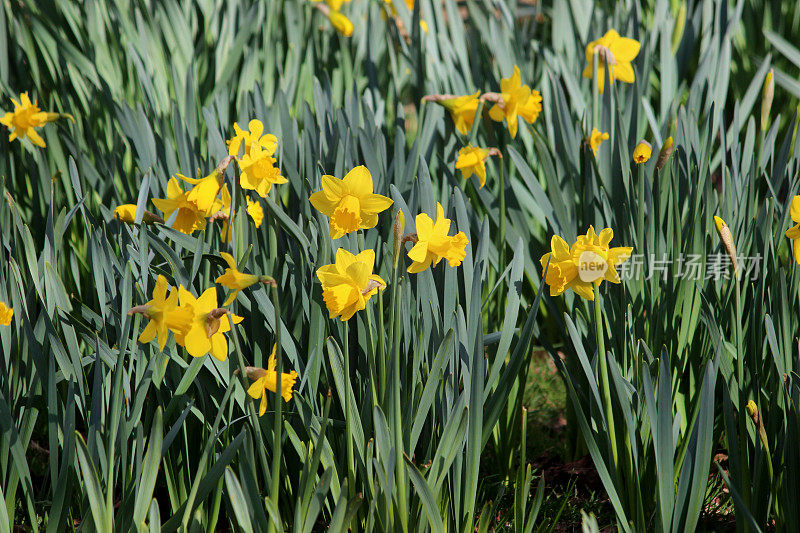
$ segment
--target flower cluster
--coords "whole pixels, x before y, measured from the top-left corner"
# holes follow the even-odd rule
[[[489,102],[493,104],[489,111],[489,117],[496,122],[501,122],[505,120],[511,137],[515,139],[518,129],[518,121],[520,117],[532,125],[536,121],[541,111],[542,98],[539,92],[521,83],[521,75],[519,69],[515,64],[512,75],[508,78],[502,78],[500,84],[500,92],[488,92],[481,95],[479,90],[469,95],[458,96],[443,94],[428,95],[422,100],[434,102],[446,108],[450,113],[457,130],[464,135],[468,134],[474,121],[480,101]]]
[[[437,103],[445,108],[450,114],[456,129],[463,135],[468,135],[472,129],[480,102],[488,102],[493,104],[487,114],[494,122],[506,122],[510,136],[515,139],[518,129],[519,117],[532,125],[537,119],[542,109],[542,98],[539,92],[522,83],[519,68],[515,65],[511,76],[500,80],[500,92],[488,92],[481,95],[480,90],[468,95],[459,96],[444,94],[434,94],[425,96],[423,100]],[[463,180],[475,175],[478,177],[481,189],[486,183],[486,160],[493,155],[502,156],[501,152],[495,148],[483,148],[469,144],[460,150],[456,165],[456,169],[461,171]]]
[[[376,227],[379,214],[394,204],[391,199],[373,192],[373,182],[371,174],[365,166],[353,168],[342,180],[330,175],[322,176],[322,190],[314,192],[308,200],[320,212],[328,217],[330,237],[335,240],[353,232]],[[316,274],[322,286],[322,295],[331,319],[337,317],[346,322],[357,312],[366,308],[366,304],[373,295],[386,288],[387,284],[379,275],[373,273],[375,262],[375,252],[371,248],[355,254],[341,247],[336,250],[335,262],[318,268]],[[420,272],[446,258],[451,267],[460,265],[466,254],[465,250],[468,240],[463,232],[448,237],[451,221],[445,217],[441,204],[437,204],[436,222],[423,212],[416,217],[417,233],[406,237],[403,241],[415,243],[408,255],[412,262],[408,269],[411,274]],[[398,215],[402,221],[402,211]]]
[[[177,344],[186,348],[187,352],[194,357],[201,357],[209,353],[218,360],[225,361],[228,354],[227,340],[223,334],[230,330],[230,321],[237,325],[243,318],[231,313],[229,321],[227,310],[217,306],[216,288],[212,287],[208,289],[198,298],[182,286],[170,287],[164,275],[159,275],[152,293],[152,299],[145,304],[131,309],[128,314],[140,314],[150,320],[138,339],[142,344],[157,339],[159,349],[163,351],[170,331],[173,333]]]
[[[275,283],[271,277],[244,274],[239,271],[232,256],[226,253],[221,253],[229,267],[215,281],[232,290],[222,307],[218,306],[216,287],[207,288],[198,298],[183,286],[170,287],[164,275],[158,275],[150,301],[129,310],[129,314],[140,314],[149,320],[138,338],[139,343],[148,343],[156,339],[162,352],[172,331],[176,344],[185,348],[187,353],[193,357],[202,357],[208,354],[223,362],[227,359],[229,348],[225,334],[231,330],[232,324],[239,324],[244,319],[224,308],[233,302],[238,292],[256,283]],[[276,386],[274,366],[275,348],[267,370],[249,367],[248,374],[255,382],[247,391],[252,397],[259,398],[253,392],[260,388],[262,395],[266,389],[274,391]],[[293,371],[281,380],[282,396],[289,401],[298,374]],[[260,415],[264,413],[266,399],[262,398]],[[3,304],[0,304],[0,319],[3,319]]]
[[[264,134],[264,126],[260,120],[251,120],[246,131],[234,122],[234,136],[227,141],[228,154],[211,173],[204,177],[192,178],[178,173],[167,182],[166,198],[153,198],[153,203],[157,209],[163,212],[163,218],[145,210],[141,219],[145,224],[163,223],[175,216],[171,226],[178,231],[188,234],[205,229],[208,222],[222,222],[220,234],[225,241],[230,241],[229,222],[233,217],[231,192],[224,180],[225,172],[232,161],[236,160],[241,171],[239,182],[242,189],[255,191],[263,198],[267,197],[273,185],[287,183],[286,179],[281,174],[274,156],[277,146],[277,138],[271,134]],[[121,221],[134,224],[136,216],[136,204],[122,204],[115,209],[114,216]],[[263,210],[258,200],[254,201],[247,195],[247,211],[257,228],[262,224]],[[182,182],[192,186],[185,189]]]

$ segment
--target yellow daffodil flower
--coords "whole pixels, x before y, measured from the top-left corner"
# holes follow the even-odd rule
[[[131,309],[128,314],[141,314],[150,320],[138,338],[140,343],[148,343],[157,337],[159,350],[163,351],[170,329],[177,337],[187,330],[191,324],[193,313],[191,308],[184,305],[178,305],[178,291],[174,288],[170,289],[166,279],[163,275],[159,275],[153,290],[152,299],[145,304]]]
[[[215,282],[233,291],[229,295],[222,306],[226,306],[233,302],[238,292],[255,284],[261,282],[267,283],[274,282],[273,278],[266,276],[259,276],[251,274],[245,274],[239,271],[232,255],[220,251],[220,255],[228,265],[223,274],[216,278]]]
[[[793,254],[795,261],[800,265],[800,196],[794,196],[791,203],[790,210],[790,216],[795,225],[788,229],[785,233],[786,237],[792,240]]]
[[[601,132],[594,127],[588,140],[590,146],[595,156],[597,156],[598,150],[603,141],[609,139],[609,133]]]
[[[486,167],[485,163],[489,156],[494,155],[500,155],[500,153],[496,148],[486,149],[469,145],[460,149],[458,158],[454,167],[462,172],[462,179],[467,179],[474,174],[478,176],[481,189],[485,185],[486,179]]]
[[[461,134],[467,135],[471,130],[480,100],[478,97],[481,91],[477,91],[470,95],[457,96],[442,94],[438,94],[426,95],[422,100],[434,102],[442,106],[449,111],[455,127]]]
[[[328,17],[333,27],[342,35],[346,37],[351,37],[354,29],[352,22],[341,12],[335,10],[331,10],[328,15]]]
[[[262,197],[267,197],[273,185],[281,184],[289,182],[286,178],[280,175],[280,169],[275,166],[276,161],[271,155],[268,150],[263,149],[260,144],[252,144],[248,152],[239,162],[242,173],[240,177],[240,183],[243,189],[254,190]]]
[[[598,59],[597,86],[600,93],[604,92],[604,81],[607,63],[611,77],[609,81],[612,85],[615,79],[627,83],[633,83],[635,79],[634,71],[631,63],[638,54],[640,47],[640,43],[633,39],[620,36],[615,30],[611,29],[603,37],[588,44],[585,51],[587,65],[583,72],[583,77],[591,79],[593,74],[593,55],[598,53]]]
[[[458,131],[464,135],[468,134],[472,128],[479,103],[479,97],[480,91],[477,91],[470,95],[461,96],[440,102],[450,113],[455,126]]]
[[[209,212],[211,214],[208,220],[211,222],[221,221],[222,225],[220,231],[220,236],[224,242],[229,242],[231,238],[230,227],[230,221],[233,217],[231,210],[232,199],[226,183],[222,188],[219,196],[215,199]]]
[[[543,270],[547,267],[545,281],[550,287],[551,296],[559,295],[569,288],[584,298],[594,300],[593,285],[599,285],[604,280],[614,283],[621,283],[616,267],[628,259],[632,252],[632,247],[608,247],[613,235],[612,228],[604,228],[598,236],[591,225],[586,234],[578,237],[571,249],[561,237],[553,236],[551,240],[551,251],[543,255],[540,260]]]
[[[177,179],[173,177],[169,180],[167,190],[167,199],[153,199],[153,204],[164,213],[164,218],[169,219],[174,212],[179,211],[172,227],[185,234],[191,234],[193,231],[205,229],[206,225],[205,212],[198,209],[197,205],[187,199],[187,193],[183,191]]]
[[[211,216],[214,212],[212,208],[223,185],[225,171],[229,163],[233,160],[233,156],[228,156],[222,160],[213,172],[206,177],[194,179],[177,173],[178,178],[194,186],[187,194],[187,200],[195,204],[199,210],[203,212],[206,216]]]
[[[373,228],[377,225],[379,213],[389,208],[394,203],[390,198],[373,193],[373,182],[369,170],[364,166],[358,166],[353,169],[341,180],[333,176],[327,175],[322,176],[322,190],[313,193],[309,199],[312,205],[319,211],[329,217],[329,231],[332,239],[337,239],[346,234],[361,229]]]
[[[255,399],[260,399],[259,411],[259,416],[263,416],[266,411],[267,405],[267,391],[275,392],[277,387],[276,356],[276,346],[274,345],[269,359],[267,369],[252,367],[247,367],[246,370],[248,378],[254,381],[247,390],[248,395]],[[298,375],[293,369],[290,373],[281,373],[281,395],[285,402],[291,401],[293,395],[293,391]]]
[[[200,212],[204,213],[206,217],[211,215],[211,208],[218,195],[222,185],[222,180],[217,179],[216,172],[200,179],[196,179],[190,178],[181,174],[177,174],[178,178],[190,184],[194,185],[187,193],[187,200],[195,204]]]
[[[137,206],[134,204],[123,204],[114,209],[114,217],[122,222],[134,225]],[[142,222],[146,224],[159,223],[164,223],[164,220],[160,217],[148,211],[144,211],[142,219]]]
[[[714,216],[715,225],[721,240],[727,252],[733,266],[734,274],[738,279],[740,273],[737,258],[737,254],[735,244],[730,228],[722,218],[718,216]]]
[[[195,298],[190,292],[181,286],[178,291],[181,306],[187,306],[193,310],[193,318],[187,330],[175,333],[176,341],[179,345],[184,346],[189,354],[194,357],[201,357],[208,353],[220,361],[225,361],[228,354],[228,343],[224,333],[231,330],[230,322],[238,325],[244,318],[230,313],[230,320],[225,309],[217,307],[216,287],[212,287],[203,292],[199,298]]]
[[[551,240],[551,252],[544,254],[540,260],[543,270],[547,267],[545,282],[550,288],[550,295],[555,296],[564,292],[577,275],[577,267],[573,261],[569,245],[564,239],[554,234]]]
[[[124,204],[117,207],[114,211],[114,216],[121,221],[130,224],[134,224],[137,207],[136,204]]]
[[[650,159],[652,152],[652,147],[647,141],[641,140],[637,145],[634,150],[633,155],[633,159],[635,163],[640,164],[644,163]]]
[[[244,155],[250,154],[251,146],[255,144],[259,145],[263,151],[267,152],[270,156],[274,155],[277,145],[277,137],[272,134],[263,134],[264,128],[263,124],[260,120],[254,119],[248,123],[249,131],[242,130],[237,123],[234,123],[234,136],[230,140],[226,141],[229,155],[237,157],[243,144],[244,146]]]
[[[492,120],[499,122],[506,120],[511,137],[515,139],[518,128],[518,116],[530,123],[535,122],[541,110],[542,98],[538,91],[532,90],[526,85],[522,85],[519,68],[515,64],[512,76],[501,80],[501,93],[485,93],[484,99],[496,102],[489,111],[489,115]]]
[[[45,148],[46,144],[42,138],[34,129],[42,126],[63,116],[70,119],[74,122],[74,118],[69,115],[51,112],[45,112],[41,111],[35,99],[32,103],[27,92],[20,94],[19,101],[11,97],[14,107],[14,111],[7,112],[0,120],[0,124],[2,124],[12,131],[9,136],[9,143],[18,138],[22,139],[26,137],[30,139],[32,143],[40,147]]]
[[[365,308],[368,300],[380,290],[386,288],[386,282],[379,276],[373,273],[375,255],[374,250],[369,249],[355,255],[340,247],[336,253],[335,263],[323,266],[317,270],[316,274],[322,284],[323,294],[323,299],[329,311],[329,318],[340,317],[343,322],[349,320],[356,312]]]
[[[248,194],[246,198],[247,208],[247,213],[252,219],[256,227],[259,228],[262,223],[264,216],[263,208],[258,200],[252,202]]]
[[[466,255],[465,248],[469,241],[462,231],[453,236],[448,236],[452,220],[445,218],[443,207],[437,201],[437,212],[435,221],[425,213],[418,214],[415,220],[417,233],[415,238],[410,239],[416,243],[408,253],[408,257],[413,261],[406,271],[410,273],[418,273],[423,271],[431,265],[435,267],[442,259],[446,259],[451,267],[459,266]]]
[[[14,309],[10,307],[4,302],[0,301],[0,325],[5,326],[10,326],[14,313]]]

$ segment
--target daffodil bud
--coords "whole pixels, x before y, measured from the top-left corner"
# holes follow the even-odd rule
[[[644,163],[650,159],[652,151],[652,147],[646,140],[641,140],[637,145],[634,150],[633,155],[633,159],[635,163],[640,164]]]
[[[739,277],[739,266],[738,266],[736,250],[732,234],[729,227],[727,225],[724,220],[717,216],[714,216],[716,227],[721,240],[731,260],[734,269],[734,273],[737,278]]]
[[[403,239],[404,227],[404,215],[402,210],[398,210],[394,223],[393,230],[393,264],[397,265]]]
[[[750,399],[746,405],[746,409],[752,421],[756,427],[760,440],[766,451],[769,451],[769,443],[764,424],[759,412],[756,403]]]
[[[674,149],[673,143],[673,139],[671,136],[666,139],[660,150],[658,158],[656,163],[656,167],[659,171],[664,167],[667,161],[671,155]]]
[[[353,32],[353,24],[346,16],[341,13],[337,11],[331,11],[329,14],[329,19],[336,30],[341,34],[346,37],[350,37]]]
[[[747,404],[746,405],[746,409],[753,420],[757,423],[758,417],[758,411],[756,403],[752,400],[749,400]]]
[[[679,46],[684,32],[687,13],[686,3],[684,0],[680,6],[676,17],[675,26],[674,25],[671,41],[671,45],[672,53],[675,54]]]
[[[773,74],[773,70],[770,69],[766,76],[762,91],[762,99],[760,121],[761,130],[766,131],[769,124],[769,115],[770,113],[774,95],[774,87],[775,87]]]

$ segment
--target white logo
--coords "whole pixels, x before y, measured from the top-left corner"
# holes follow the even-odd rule
[[[600,255],[591,251],[585,251],[580,254],[578,261],[578,270],[579,278],[584,282],[593,282],[603,277],[608,268],[608,262]]]

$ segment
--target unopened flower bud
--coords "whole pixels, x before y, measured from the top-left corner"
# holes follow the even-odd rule
[[[769,117],[773,100],[775,84],[774,83],[773,71],[771,68],[766,76],[762,91],[762,97],[760,121],[761,130],[766,131],[769,124]]]
[[[731,260],[734,269],[734,273],[737,278],[739,277],[739,266],[738,266],[736,250],[732,234],[729,227],[727,225],[724,220],[717,216],[714,217],[717,230],[721,240]]]
[[[656,164],[656,168],[660,171],[665,165],[667,161],[671,155],[674,149],[673,143],[673,139],[671,136],[666,139],[661,148],[659,154]]]

